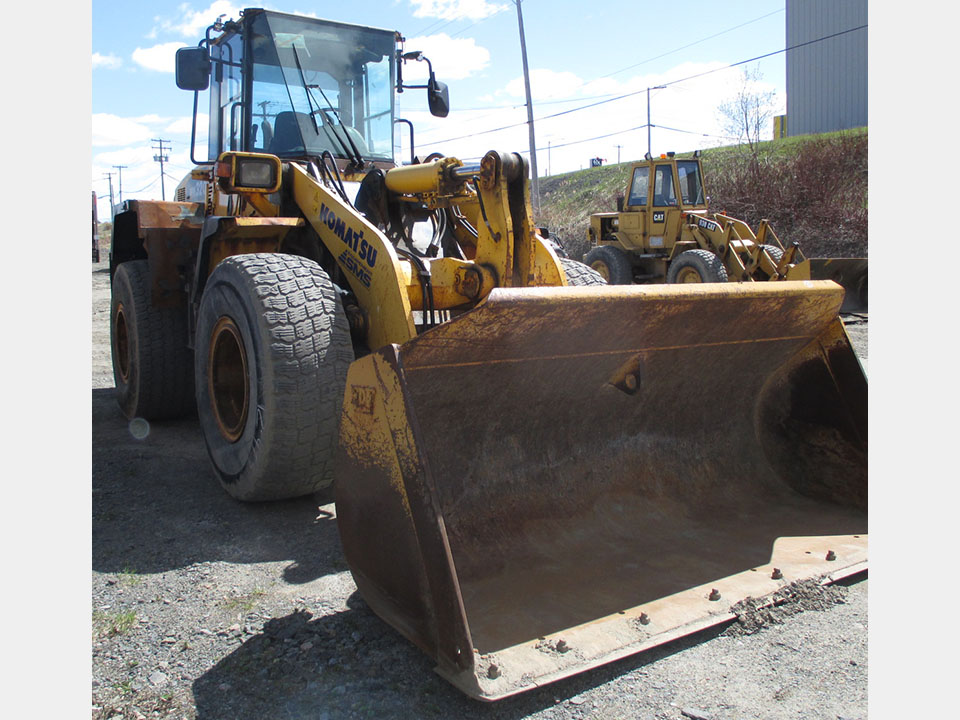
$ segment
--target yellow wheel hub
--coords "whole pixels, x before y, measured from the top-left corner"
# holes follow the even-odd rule
[[[610,282],[610,271],[608,267],[604,262],[598,260],[591,263],[591,268],[597,272],[603,277],[605,281]]]
[[[694,268],[687,267],[682,269],[677,273],[676,280],[677,283],[702,283],[703,279],[700,275]]]

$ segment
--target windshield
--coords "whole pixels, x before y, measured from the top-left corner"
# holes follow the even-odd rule
[[[700,173],[699,163],[695,161],[677,161],[677,167],[679,180],[682,196],[682,201],[684,205],[700,205],[705,203]]]
[[[393,32],[347,26],[310,19],[262,13],[253,20],[248,51],[252,56],[250,149],[288,157],[320,155],[325,149],[340,158],[350,158],[357,152],[367,159],[393,160],[393,102],[395,38]]]

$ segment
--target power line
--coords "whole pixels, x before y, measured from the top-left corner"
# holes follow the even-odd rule
[[[505,5],[498,10],[490,15],[489,15],[474,22],[466,27],[451,35],[451,38],[456,37],[477,25],[487,20],[497,16],[509,7]]]
[[[147,190],[156,184],[160,179],[160,177],[156,178],[147,185],[137,190],[133,191],[129,194],[137,194],[143,192]]]
[[[416,33],[415,37],[424,35],[429,32],[435,33],[452,24],[465,18],[456,17],[445,21],[440,18]],[[495,12],[477,20],[465,27],[449,36],[452,38],[456,37],[477,25],[485,21],[502,13],[508,6],[504,5]]]
[[[645,129],[649,125],[645,124],[588,138],[580,139],[558,144],[553,144],[551,140],[546,147],[537,147],[537,153],[546,150],[550,151],[554,149],[590,142],[631,132]],[[654,126],[665,130],[726,140],[735,140],[737,139],[729,136],[722,136],[670,127],[661,125]],[[462,158],[460,159],[464,161],[480,160],[482,156]],[[518,152],[523,155],[528,155],[530,151],[522,150]],[[622,145],[617,145],[618,153],[618,165],[619,163],[619,151]]]
[[[593,80],[607,78],[625,71],[667,56],[676,52],[689,48],[706,41],[715,38],[776,14],[785,11],[782,7],[779,9],[709,36],[680,47],[674,49],[640,62],[598,77]]]
[[[688,48],[771,16],[778,13],[783,12],[783,7],[772,12],[737,25],[691,43],[674,49],[627,67],[585,81],[581,84],[586,85],[599,79],[603,79],[619,73],[661,58]],[[595,99],[611,98],[615,93],[606,93],[600,95],[554,100],[548,100],[538,101],[538,105],[549,105]],[[524,105],[515,103],[510,105],[488,106],[473,108],[457,108],[452,112],[462,112],[482,110],[511,109],[522,107]],[[498,13],[487,17],[493,17]],[[469,29],[472,25],[463,30]]]
[[[840,36],[867,28],[866,24],[856,27],[765,54],[676,80],[663,83],[662,87],[664,88],[752,62]],[[534,120],[546,120],[609,103],[648,92],[646,88],[623,94],[604,100],[536,118]],[[439,144],[496,132],[521,126],[527,123],[519,122],[493,129],[478,132],[437,141],[431,141],[431,144]]]

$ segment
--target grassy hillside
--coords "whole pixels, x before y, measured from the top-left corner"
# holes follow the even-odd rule
[[[702,156],[706,186],[711,208],[744,220],[752,227],[766,217],[783,243],[799,242],[807,257],[867,257],[867,129],[855,130],[760,143],[753,153],[745,145],[704,150]],[[616,196],[625,193],[631,162],[547,177],[540,180],[541,209],[537,222],[558,235],[572,257],[579,258],[589,249],[586,234],[590,213],[616,210]]]

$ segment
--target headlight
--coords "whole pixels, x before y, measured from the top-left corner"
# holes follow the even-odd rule
[[[281,162],[278,157],[268,154],[227,152],[222,154],[218,160],[216,172],[222,187],[227,193],[244,192],[256,192],[269,193],[276,192],[280,185]]]
[[[276,184],[277,174],[276,164],[260,159],[238,158],[236,176],[236,184],[243,187],[270,188]]]

